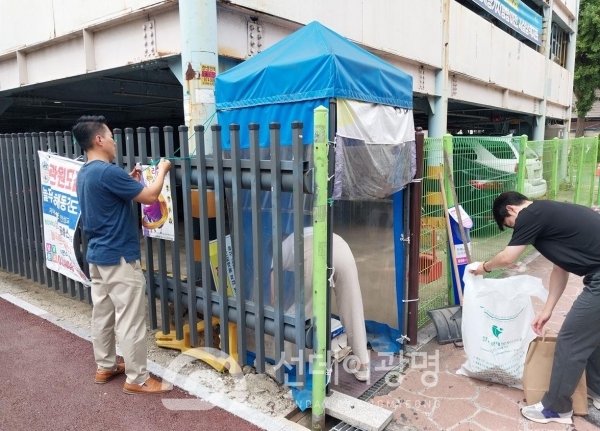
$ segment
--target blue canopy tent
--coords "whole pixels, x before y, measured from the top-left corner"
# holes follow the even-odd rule
[[[264,51],[222,74],[217,76],[215,91],[219,124],[237,123],[247,134],[247,125],[252,122],[260,124],[260,146],[268,146],[268,122],[277,121],[282,124],[281,137],[282,145],[291,145],[291,132],[289,125],[293,121],[302,121],[304,125],[304,144],[312,143],[313,127],[313,109],[321,105],[328,107],[330,98],[342,98],[374,103],[412,110],[413,101],[412,88],[412,77],[317,22],[312,22]],[[229,133],[223,133],[223,149],[229,149]],[[247,148],[248,139],[242,137],[242,148]]]
[[[405,115],[409,115],[412,126],[412,77],[317,22],[312,22],[269,48],[217,77],[215,91],[218,122],[223,126],[222,143],[224,151],[230,149],[228,125],[234,123],[240,125],[240,144],[242,150],[249,148],[248,124],[259,123],[260,146],[268,152],[269,142],[269,123],[278,121],[281,125],[281,148],[291,146],[292,138],[290,125],[294,121],[300,121],[304,124],[303,141],[306,146],[313,143],[313,110],[320,105],[328,107],[337,100],[357,101],[403,111]],[[404,194],[402,189],[393,194],[393,230],[395,261],[395,281],[398,330],[403,333],[404,257],[404,244],[400,239],[404,229]],[[263,199],[263,231],[271,232],[270,199]],[[252,259],[251,244],[245,244],[246,267],[244,271],[252,271]],[[265,274],[270,273],[271,257],[266,257],[263,262]],[[330,129],[337,130],[337,124],[330,124]],[[287,233],[291,232],[292,223],[290,219]],[[268,292],[268,280],[265,280],[265,292]],[[412,127],[412,140],[414,143],[414,127]],[[253,280],[249,275],[245,280]]]

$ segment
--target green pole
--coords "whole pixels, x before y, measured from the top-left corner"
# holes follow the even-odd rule
[[[517,190],[520,194],[524,192],[524,184],[526,169],[526,159],[525,152],[528,140],[527,134],[520,137],[519,154],[518,166],[517,177]]]
[[[447,155],[448,153],[448,161],[450,165],[448,168],[450,172],[453,172],[453,148],[452,135],[447,134],[443,136],[443,148]],[[449,180],[444,170],[444,184],[446,197],[449,207],[453,207],[455,204],[453,198],[453,194],[451,193]],[[444,167],[446,163],[444,159]]]
[[[313,214],[313,319],[315,337],[314,342],[314,359],[312,379],[312,431],[321,431],[325,430],[325,414],[323,402],[325,398],[327,361],[326,343],[327,339],[326,329],[327,309],[327,228],[328,154],[328,109],[320,106],[314,110],[314,168],[315,194]]]
[[[552,141],[552,150],[551,181],[550,200],[556,200],[557,198],[559,186],[558,181],[558,157],[561,144],[558,137],[555,137]]]
[[[443,161],[444,171],[444,190],[440,191],[446,194],[446,198],[449,208],[455,205],[448,178],[446,174],[445,166],[447,160],[450,166],[448,168],[450,172],[454,172],[453,167],[453,146],[452,135],[446,133],[443,137],[443,150],[448,156],[446,160],[445,156]],[[454,292],[452,280],[452,270],[450,269],[447,273],[448,296],[449,304],[455,304]],[[450,268],[454,268],[451,260],[451,253],[448,253],[447,260],[447,267]],[[452,235],[452,233],[448,231],[447,235]],[[450,247],[449,243],[447,247]]]
[[[598,143],[597,139],[592,138],[593,142],[590,143],[592,152],[591,150],[592,155],[588,156],[592,159],[588,162],[590,165],[592,170],[591,172],[590,191],[588,203],[585,205],[589,206],[593,205],[594,199],[595,179],[596,181],[595,175],[597,159]]]
[[[597,201],[596,205],[600,206],[600,175],[599,177],[598,188],[597,197]],[[599,146],[600,148],[600,135],[598,135],[597,140],[597,151],[600,150]],[[597,164],[597,160],[596,158],[596,162]]]
[[[584,146],[585,140],[582,138],[576,139],[578,144],[579,152],[579,156],[577,162],[576,187],[575,185],[575,196],[574,203],[578,204],[579,202],[581,190],[581,184],[583,171],[584,153]]]

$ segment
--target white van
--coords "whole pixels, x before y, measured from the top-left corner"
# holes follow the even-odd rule
[[[501,171],[517,173],[518,169],[518,165],[519,153],[518,148],[519,142],[508,136],[500,137],[494,137],[487,136],[483,137],[479,137],[479,141],[473,144],[473,148],[477,156],[476,161],[481,164]],[[547,194],[547,185],[542,175],[543,171],[543,164],[538,154],[532,148],[526,148],[525,152],[526,162],[525,178],[523,194],[529,198],[540,198]]]

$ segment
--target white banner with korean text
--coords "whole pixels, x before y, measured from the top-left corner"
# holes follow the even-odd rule
[[[90,282],[80,267],[75,252],[73,241],[75,232],[80,215],[80,209],[76,191],[76,179],[83,162],[77,161],[51,154],[47,152],[39,151],[42,207],[43,211],[45,261],[48,269],[58,272],[89,287]]]

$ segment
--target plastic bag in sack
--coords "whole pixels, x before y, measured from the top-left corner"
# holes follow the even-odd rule
[[[477,268],[479,263],[469,264],[464,273],[464,290],[462,320],[462,337],[467,360],[457,372],[457,374],[522,389],[522,379],[525,361],[529,345],[536,336],[531,328],[531,324],[535,316],[531,299],[533,295],[546,302],[549,292],[544,288],[541,279],[526,275],[522,275],[499,279],[485,279],[481,276],[475,276],[468,271]]]

